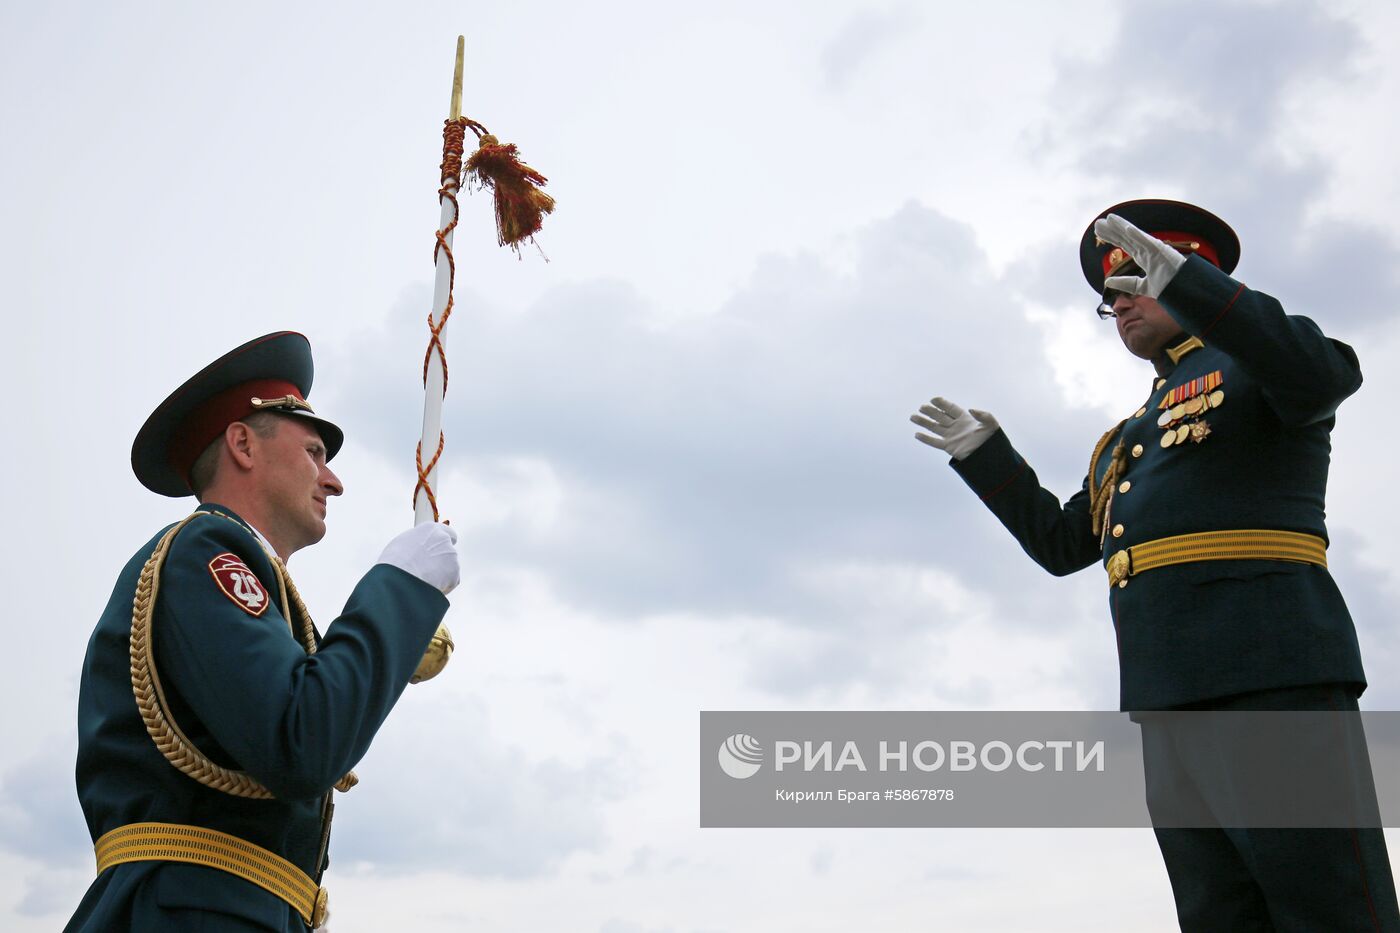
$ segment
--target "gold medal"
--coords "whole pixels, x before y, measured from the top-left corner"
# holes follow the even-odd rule
[[[1173,420],[1180,420],[1185,414],[1185,404],[1177,404],[1170,409]]]
[[[1225,397],[1223,390],[1218,389],[1210,393],[1209,398],[1209,403],[1211,408],[1217,408],[1222,405]]]
[[[1197,396],[1190,399],[1184,403],[1184,408],[1186,416],[1194,416],[1200,413],[1206,407],[1206,399],[1202,396]]]
[[[1176,431],[1173,429],[1165,432],[1161,438],[1160,445],[1163,448],[1168,448],[1172,446],[1176,443]]]
[[[1202,443],[1211,432],[1210,426],[1204,421],[1197,421],[1189,426],[1189,430],[1190,438],[1193,443]]]
[[[1179,444],[1186,440],[1192,426],[1184,424],[1175,429],[1175,438],[1174,443]]]

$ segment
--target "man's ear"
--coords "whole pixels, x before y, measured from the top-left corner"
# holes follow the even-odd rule
[[[226,428],[224,436],[225,449],[236,466],[240,469],[246,471],[252,469],[254,457],[252,452],[253,440],[253,433],[247,424],[240,422],[234,422]]]

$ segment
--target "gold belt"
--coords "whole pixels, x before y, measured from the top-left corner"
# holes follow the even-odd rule
[[[1110,586],[1126,587],[1129,577],[1156,568],[1195,561],[1253,559],[1304,562],[1326,567],[1326,541],[1314,535],[1284,531],[1255,529],[1196,533],[1168,537],[1132,546],[1114,553],[1106,565]]]
[[[98,875],[113,865],[137,861],[169,861],[193,863],[218,869],[251,882],[280,898],[295,910],[308,925],[315,927],[325,922],[328,893],[291,862],[261,847],[229,834],[196,826],[155,822],[126,824],[102,835],[95,843]]]

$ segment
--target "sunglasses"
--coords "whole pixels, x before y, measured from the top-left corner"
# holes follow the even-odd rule
[[[1120,297],[1131,299],[1138,296],[1134,293],[1105,287],[1102,293],[1100,302],[1096,308],[1096,312],[1099,318],[1104,320],[1116,318],[1118,313],[1114,309],[1114,305]],[[1128,262],[1113,273],[1117,276],[1141,276],[1145,274],[1136,263]]]

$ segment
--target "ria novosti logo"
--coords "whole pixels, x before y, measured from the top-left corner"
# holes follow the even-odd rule
[[[743,779],[750,777],[758,771],[763,761],[763,747],[753,736],[746,734],[734,734],[727,738],[719,748],[718,761],[723,771],[732,778]]]

